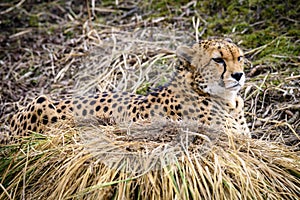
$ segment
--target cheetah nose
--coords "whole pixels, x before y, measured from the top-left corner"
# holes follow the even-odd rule
[[[236,72],[230,75],[236,80],[239,81],[243,75],[243,73],[241,72]]]

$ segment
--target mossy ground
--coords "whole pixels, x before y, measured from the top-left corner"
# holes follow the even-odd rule
[[[7,134],[10,117],[20,106],[25,105],[38,95],[46,94],[55,99],[80,93],[95,92],[118,89],[145,94],[150,88],[163,84],[169,79],[175,63],[174,51],[178,45],[190,45],[202,38],[215,36],[232,38],[245,52],[252,64],[245,67],[247,82],[242,92],[245,102],[247,119],[254,138],[259,138],[265,141],[288,145],[292,149],[290,155],[285,147],[282,156],[292,157],[291,162],[298,159],[292,151],[299,152],[300,114],[300,74],[299,21],[300,6],[298,1],[236,1],[137,1],[94,1],[69,1],[55,1],[47,2],[35,0],[27,1],[4,1],[0,3],[0,78],[0,124],[1,138]],[[72,152],[69,148],[60,151],[49,144],[50,139],[35,135],[33,140],[42,140],[42,144],[24,141],[28,146],[20,151],[15,145],[1,147],[12,156],[5,159],[1,158],[1,180],[1,189],[6,188],[10,192],[17,190],[19,182],[12,177],[17,174],[26,176],[37,169],[34,161],[40,159],[44,161],[46,166],[48,162],[55,168],[57,163],[68,162],[63,160],[58,161],[49,155],[67,155],[63,152]],[[194,194],[193,187],[182,191],[177,184],[189,169],[183,170],[179,167],[166,183],[174,187],[169,197]],[[22,153],[28,148],[35,149],[36,145],[43,149],[41,154],[29,151],[32,159],[28,162]],[[299,172],[286,164],[283,168],[295,175],[291,180],[299,184]],[[27,163],[32,168],[24,175],[21,170]],[[136,182],[151,181],[157,175],[153,174],[147,179],[140,179]],[[160,183],[154,181],[152,187],[157,191],[163,178]],[[4,168],[16,170],[10,173],[3,175]],[[229,182],[231,174],[224,179],[233,185],[237,182]],[[114,179],[107,178],[107,182],[115,185]],[[266,151],[265,145],[262,149],[251,146],[258,151]],[[273,171],[280,165],[269,165]],[[194,184],[199,184],[193,177],[189,177]],[[261,191],[251,190],[250,196]],[[240,154],[234,159],[244,158],[244,154]],[[215,162],[211,167],[222,166]],[[59,165],[62,174],[66,169]],[[212,188],[208,186],[204,188],[207,192]],[[288,190],[295,195],[295,189]],[[251,165],[258,161],[253,158]],[[270,164],[272,159],[264,161]],[[90,186],[97,183],[86,183]],[[45,150],[49,145],[51,150]],[[42,174],[46,172],[39,168]],[[73,190],[82,192],[79,188]],[[11,187],[13,180],[15,185]],[[236,187],[237,191],[242,188]]]

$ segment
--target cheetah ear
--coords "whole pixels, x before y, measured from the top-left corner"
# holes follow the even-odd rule
[[[193,57],[195,53],[195,51],[194,50],[188,47],[184,46],[181,46],[177,48],[176,53],[177,57],[181,60],[189,63],[190,65],[192,62]]]

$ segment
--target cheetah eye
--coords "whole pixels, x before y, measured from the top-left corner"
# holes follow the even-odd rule
[[[221,58],[212,58],[216,63],[224,65],[222,64],[225,64],[225,61]]]
[[[238,58],[238,62],[241,62],[243,60],[243,56],[239,56]]]

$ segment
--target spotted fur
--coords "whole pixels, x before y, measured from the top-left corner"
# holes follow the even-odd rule
[[[244,60],[243,52],[235,44],[228,40],[216,39],[203,40],[196,44],[192,48],[186,47],[179,47],[176,52],[179,61],[174,77],[169,83],[162,87],[156,89],[145,96],[123,92],[106,92],[90,96],[82,96],[54,102],[44,95],[37,98],[31,103],[16,113],[11,120],[10,128],[12,135],[22,136],[32,132],[44,132],[49,125],[61,120],[94,119],[102,121],[108,124],[113,124],[121,121],[130,122],[134,122],[145,119],[152,119],[160,116],[169,118],[173,120],[197,120],[199,125],[203,125],[218,129],[225,129],[237,133],[249,135],[249,131],[244,117],[243,106],[243,100],[238,94],[240,88],[244,85],[245,77],[243,70]]]

